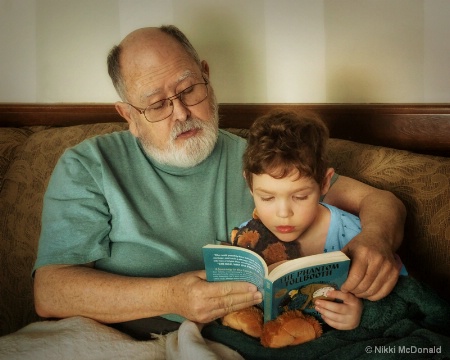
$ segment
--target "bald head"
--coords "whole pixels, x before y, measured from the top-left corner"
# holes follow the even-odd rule
[[[179,52],[184,52],[201,67],[201,63],[197,52],[184,34],[179,29],[171,25],[170,26],[154,27],[150,27],[138,29],[126,36],[118,46],[114,46],[110,52],[107,61],[109,74],[112,80],[113,84],[122,100],[127,99],[127,88],[126,83],[127,73],[134,71],[146,66],[150,66],[163,58]]]

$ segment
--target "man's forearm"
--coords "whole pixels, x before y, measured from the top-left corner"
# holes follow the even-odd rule
[[[62,318],[79,315],[91,318],[104,323],[113,323],[166,314],[171,308],[171,299],[168,295],[169,280],[127,277],[108,273],[84,266],[68,266],[54,265],[37,269],[35,276],[35,303],[38,314],[43,317],[51,317]]]
[[[257,290],[256,286],[246,282],[207,282],[205,270],[188,272],[165,278],[147,278],[129,277],[112,274],[84,266],[51,265],[38,269],[35,275],[35,305],[39,316],[62,318],[74,316],[84,316],[106,323],[121,322],[167,314],[176,314],[193,321],[201,323],[207,323],[223,316],[232,311],[237,311],[261,302],[263,296]]]
[[[393,252],[397,251],[402,242],[404,233],[404,226],[406,215],[406,211],[402,202],[391,193],[385,191],[377,190],[369,194],[362,200],[359,215],[361,221],[361,225],[366,234],[370,232],[374,233],[373,239],[383,239],[390,247]]]
[[[406,216],[406,211],[404,205],[396,196],[389,192],[380,190],[345,176],[340,176],[331,188],[325,198],[325,202],[357,215],[360,217],[362,227],[365,233],[370,233],[374,234],[369,239],[383,241],[383,245],[389,245],[392,251],[396,251],[402,242],[404,230],[404,224]]]
[[[360,298],[364,298],[375,301],[380,299],[389,294],[397,282],[401,264],[395,256],[396,251],[402,242],[406,212],[404,205],[391,193],[377,189],[346,177],[339,177],[326,196],[325,201],[340,208],[353,213],[359,215],[362,229],[360,234],[356,235],[342,250],[353,260],[348,277],[341,290],[345,292],[350,292]]]

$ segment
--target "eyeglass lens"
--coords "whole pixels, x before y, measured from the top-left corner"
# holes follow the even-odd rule
[[[144,114],[148,121],[152,122],[156,122],[164,119],[168,117],[172,114],[173,110],[173,106],[172,101],[177,98],[186,106],[193,106],[198,104],[206,99],[208,95],[207,84],[203,83],[198,83],[200,84],[195,84],[185,89],[179,93],[170,98],[161,100],[155,103],[148,106],[145,110]]]

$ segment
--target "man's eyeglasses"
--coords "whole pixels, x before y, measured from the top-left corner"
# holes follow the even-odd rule
[[[208,96],[208,82],[204,77],[205,83],[198,83],[190,86],[178,93],[170,97],[151,104],[144,109],[135,106],[129,103],[125,103],[131,106],[142,114],[143,114],[147,121],[152,123],[161,121],[171,116],[173,112],[173,100],[178,99],[187,107],[196,105],[205,100]]]

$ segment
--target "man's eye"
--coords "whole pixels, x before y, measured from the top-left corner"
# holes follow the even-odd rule
[[[261,200],[264,201],[270,201],[274,198],[272,197],[261,197]]]
[[[188,94],[192,92],[195,86],[196,85],[191,85],[193,86],[190,86],[182,91],[181,93],[186,94]]]
[[[168,100],[162,100],[160,101],[159,101],[148,106],[148,109],[153,110],[159,110],[163,108],[164,108],[165,104],[165,102]]]

